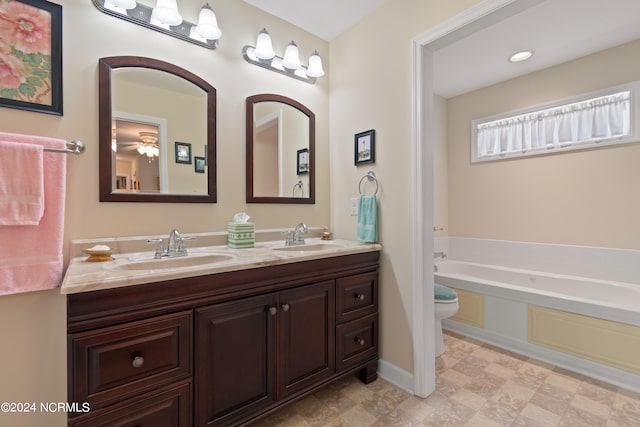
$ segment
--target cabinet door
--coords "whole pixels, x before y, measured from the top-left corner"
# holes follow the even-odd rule
[[[246,418],[254,412],[271,404],[275,399],[275,385],[273,376],[274,356],[274,333],[276,312],[274,295],[266,295],[213,305],[196,310],[195,332],[196,336],[195,362],[196,366],[195,385],[195,417],[197,426],[216,426],[233,425],[236,420]]]
[[[335,312],[334,281],[327,281],[310,285],[279,293],[278,327],[279,351],[279,398],[298,391],[330,376],[335,372],[334,332],[335,324]]]

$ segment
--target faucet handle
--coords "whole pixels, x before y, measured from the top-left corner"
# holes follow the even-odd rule
[[[154,258],[159,259],[157,258],[161,258],[164,253],[163,241],[160,237],[156,239],[147,239],[146,242],[148,244],[157,244],[156,246]]]
[[[185,242],[187,241],[196,240],[196,237],[190,237],[179,237],[178,240],[178,252],[182,252],[186,254],[187,252]]]
[[[291,244],[293,241],[294,231],[292,230],[286,230],[288,231],[282,233],[286,235],[285,240],[285,245]]]

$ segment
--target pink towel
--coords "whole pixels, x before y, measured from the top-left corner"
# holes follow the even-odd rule
[[[43,214],[44,205],[43,154],[43,147],[39,145],[0,141],[0,225],[38,225]]]
[[[6,226],[0,225],[0,295],[49,289],[59,286],[62,280],[63,260],[62,254],[66,187],[66,154],[47,152],[43,154],[44,200],[44,213],[38,225]],[[33,144],[53,148],[65,148],[66,142],[61,140],[34,136],[0,133],[0,141],[9,141],[19,143]],[[28,170],[35,165],[25,165]]]

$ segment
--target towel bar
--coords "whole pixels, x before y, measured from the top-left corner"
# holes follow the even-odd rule
[[[69,154],[77,154],[75,155],[82,154],[85,150],[85,144],[81,141],[66,141],[66,148],[62,149],[60,148],[44,148],[43,151],[49,152],[53,152]]]

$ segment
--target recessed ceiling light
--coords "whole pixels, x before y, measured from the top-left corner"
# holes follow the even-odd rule
[[[515,53],[510,56],[508,60],[513,63],[525,61],[533,56],[534,52],[533,50],[523,50],[525,51],[520,51]]]

